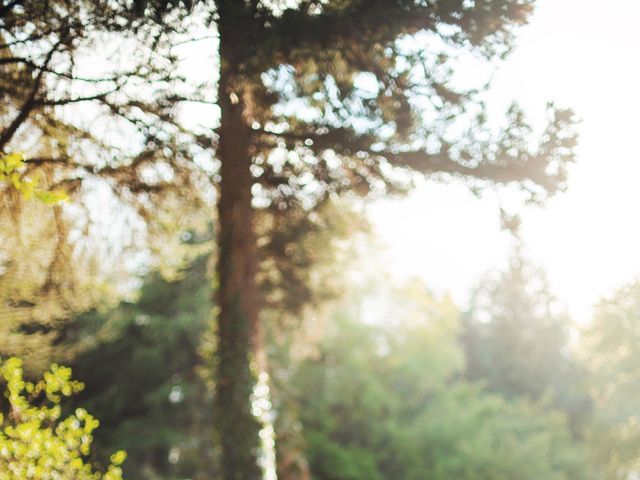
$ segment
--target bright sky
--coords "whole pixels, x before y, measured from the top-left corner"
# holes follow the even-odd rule
[[[577,321],[588,321],[593,302],[640,274],[640,152],[636,144],[640,137],[638,115],[640,111],[640,63],[636,49],[640,43],[640,0],[539,0],[530,24],[520,30],[517,48],[494,75],[492,100],[505,107],[516,98],[535,120],[540,119],[547,101],[573,108],[582,120],[577,163],[571,172],[568,192],[554,198],[543,208],[529,207],[522,212],[522,234],[530,258],[546,269],[554,293],[565,303]],[[461,184],[444,185],[426,181],[408,199],[379,201],[370,208],[370,215],[381,240],[387,247],[386,260],[393,273],[420,276],[435,292],[450,292],[459,302],[465,302],[471,289],[490,268],[503,265],[510,251],[510,237],[499,229],[498,200],[494,193],[478,200]]]

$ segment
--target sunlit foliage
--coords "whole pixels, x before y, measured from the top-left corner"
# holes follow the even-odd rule
[[[98,421],[81,407],[68,416],[63,416],[61,403],[62,399],[80,391],[83,384],[71,379],[71,370],[54,364],[39,382],[34,383],[23,380],[22,361],[13,357],[4,361],[0,367],[0,372],[5,389],[4,413],[0,419],[0,479],[5,480],[35,479],[40,480],[122,480],[120,464],[126,459],[125,451],[118,451],[111,456],[111,463],[103,473],[96,471],[86,459],[90,452],[94,429],[98,427]]]
[[[54,204],[62,201],[69,200],[67,195],[63,190],[49,191],[39,188],[40,178],[36,178],[24,177],[21,172],[26,166],[23,156],[17,153],[12,153],[0,158],[0,181],[10,182],[13,187],[27,200],[35,198],[46,204]]]

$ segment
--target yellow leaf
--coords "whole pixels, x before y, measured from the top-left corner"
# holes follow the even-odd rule
[[[65,201],[69,200],[67,193],[61,190],[51,191],[39,190],[35,192],[37,198],[44,203],[49,204],[54,204]]]
[[[110,460],[112,464],[116,465],[120,465],[125,461],[127,457],[127,453],[123,450],[120,450],[111,455]]]
[[[25,165],[23,155],[18,153],[10,153],[0,159],[0,163],[5,173],[11,173],[24,166]]]

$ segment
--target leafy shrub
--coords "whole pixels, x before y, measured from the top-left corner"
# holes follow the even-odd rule
[[[121,464],[126,458],[125,451],[118,451],[111,456],[111,462],[104,473],[95,470],[87,460],[93,439],[92,434],[99,422],[84,409],[79,408],[72,414],[63,418],[60,402],[63,398],[78,392],[83,388],[82,383],[71,379],[71,369],[53,364],[40,381],[33,383],[23,380],[22,360],[12,357],[0,364],[0,379],[5,385],[5,400],[0,417],[0,480],[36,479],[41,480],[122,480]]]

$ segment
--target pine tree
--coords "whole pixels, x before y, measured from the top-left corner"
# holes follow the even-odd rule
[[[324,197],[349,192],[364,195],[402,190],[407,186],[403,181],[413,172],[429,175],[442,173],[467,178],[472,185],[518,184],[538,199],[562,187],[574,143],[570,111],[550,111],[551,120],[536,149],[528,149],[528,128],[519,109],[511,108],[504,130],[493,136],[472,92],[455,90],[450,84],[448,48],[473,51],[490,59],[509,51],[513,28],[525,22],[533,6],[527,1],[428,2],[403,0],[335,1],[305,1],[281,13],[259,1],[245,2],[217,0],[214,15],[219,34],[220,52],[218,103],[221,111],[218,158],[221,162],[221,181],[218,208],[219,227],[218,288],[219,315],[218,410],[226,412],[219,429],[223,444],[224,479],[229,480],[259,478],[252,468],[258,427],[251,415],[249,397],[253,383],[252,368],[263,369],[258,299],[255,291],[256,246],[252,220],[256,198],[284,210],[297,203],[309,208]],[[257,358],[256,367],[252,367],[251,358]]]
[[[469,380],[481,382],[490,390],[511,399],[520,397],[535,401],[547,398],[555,408],[567,414],[576,429],[574,433],[581,434],[578,428],[582,426],[591,409],[586,383],[586,373],[570,348],[570,335],[573,324],[562,304],[552,295],[544,272],[525,258],[519,247],[511,256],[508,269],[493,276],[489,275],[476,291],[470,309],[465,316],[465,330],[463,334],[466,362],[466,373]]]

